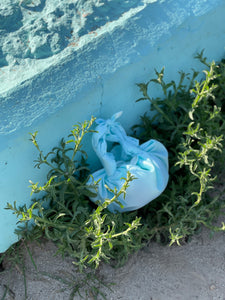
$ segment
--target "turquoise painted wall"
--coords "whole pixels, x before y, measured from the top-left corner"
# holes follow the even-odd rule
[[[46,152],[56,145],[61,138],[69,133],[72,125],[94,116],[107,118],[117,111],[124,110],[120,121],[127,130],[138,121],[140,115],[148,109],[148,103],[134,103],[140,95],[136,83],[145,81],[154,76],[154,68],[160,70],[165,65],[167,79],[178,79],[177,71],[182,70],[188,72],[193,67],[200,69],[200,64],[192,57],[205,47],[205,55],[210,59],[220,60],[224,55],[225,37],[225,2],[221,0],[174,0],[156,1],[152,0],[120,1],[113,0],[109,1],[79,1],[80,7],[70,7],[70,0],[54,1],[55,5],[51,6],[51,0],[42,1],[40,0],[29,6],[22,1],[21,7],[15,6],[10,10],[9,2],[7,9],[0,3],[0,80],[1,84],[0,97],[1,108],[0,113],[0,234],[0,252],[4,251],[18,239],[14,232],[17,220],[11,212],[4,209],[7,203],[16,201],[19,205],[30,202],[29,180],[43,183],[47,169],[38,170],[33,168],[37,154],[29,139],[29,132],[39,131],[38,138],[41,146]],[[98,162],[91,149],[90,140],[85,143],[93,170],[99,167]],[[8,26],[14,13],[18,20],[10,30]],[[160,95],[160,91],[153,87],[151,94]],[[54,37],[59,32],[58,43],[54,43]],[[77,26],[75,20],[80,20],[79,29]],[[45,34],[49,31],[50,43]],[[29,46],[27,36],[30,31]]]

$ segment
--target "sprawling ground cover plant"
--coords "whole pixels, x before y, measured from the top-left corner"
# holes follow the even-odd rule
[[[193,71],[192,75],[181,72],[178,84],[173,81],[166,83],[164,79],[164,69],[160,72],[156,72],[157,78],[138,85],[144,96],[136,101],[148,100],[151,104],[150,110],[155,112],[154,118],[150,118],[147,113],[141,117],[142,123],[134,128],[142,128],[141,140],[145,141],[151,138],[159,139],[167,148],[169,153],[170,171],[170,180],[167,188],[163,194],[139,213],[142,217],[142,222],[148,226],[149,230],[157,240],[173,243],[178,243],[195,232],[199,225],[203,224],[215,230],[224,230],[223,226],[219,228],[213,227],[213,222],[224,206],[224,202],[221,196],[222,191],[214,191],[214,198],[207,191],[213,188],[213,182],[216,183],[216,176],[220,174],[224,159],[224,140],[225,126],[224,122],[225,76],[225,65],[223,60],[218,66],[214,62],[208,63],[202,52],[196,56],[206,68],[203,72],[204,76],[202,80],[196,78],[202,78],[198,72]],[[154,99],[149,96],[149,90],[151,90],[151,84],[161,85],[164,97]]]
[[[201,224],[216,230],[224,230],[224,226],[216,228],[213,224],[214,220],[221,212],[225,202],[221,196],[222,192],[216,192],[214,196],[208,192],[212,189],[219,171],[219,163],[224,157],[225,108],[224,104],[225,88],[225,64],[223,60],[218,66],[214,62],[208,63],[201,52],[198,57],[204,66],[204,78],[194,71],[192,75],[180,72],[180,80],[177,84],[173,81],[166,83],[164,79],[164,69],[160,72],[156,72],[156,78],[137,85],[144,96],[136,101],[150,101],[151,114],[147,113],[141,117],[140,124],[133,126],[134,133],[142,142],[152,139],[157,139],[167,147],[169,153],[170,171],[170,179],[167,188],[162,195],[141,209],[133,212],[113,214],[107,210],[107,206],[113,201],[117,201],[120,194],[126,195],[126,191],[131,180],[135,180],[128,173],[124,186],[120,191],[114,190],[112,199],[106,199],[105,203],[96,205],[89,201],[90,191],[85,187],[90,173],[86,163],[86,154],[82,147],[82,139],[91,132],[94,119],[75,126],[70,135],[68,140],[62,140],[58,147],[53,148],[51,152],[45,155],[37,142],[37,133],[31,134],[31,139],[39,153],[36,166],[39,168],[43,163],[49,167],[46,184],[42,186],[31,182],[32,193],[41,195],[43,197],[34,199],[30,208],[8,204],[7,208],[13,210],[23,224],[17,231],[23,238],[31,237],[36,238],[44,235],[58,245],[58,252],[71,255],[82,271],[85,265],[98,267],[101,260],[110,261],[116,265],[120,265],[124,263],[130,253],[139,249],[153,239],[162,242],[179,244],[196,231]],[[153,84],[161,85],[164,97],[160,98],[150,98],[151,88]],[[98,183],[93,182],[95,189]],[[28,223],[33,220],[32,224]]]
[[[39,156],[35,165],[38,169],[44,164],[50,168],[45,186],[41,186],[37,183],[30,181],[33,194],[45,193],[41,199],[33,199],[32,205],[28,208],[24,206],[17,208],[15,201],[14,205],[8,204],[7,208],[13,210],[21,222],[26,224],[17,230],[18,234],[25,238],[30,238],[35,239],[40,237],[44,234],[47,238],[55,242],[58,246],[58,252],[63,255],[68,254],[75,258],[75,262],[81,270],[85,264],[98,266],[101,259],[117,258],[117,256],[112,249],[118,247],[121,252],[124,245],[123,253],[129,253],[131,248],[137,248],[135,242],[131,242],[130,232],[136,229],[140,224],[140,219],[132,213],[132,217],[122,217],[119,215],[114,215],[106,210],[107,207],[111,202],[116,201],[121,194],[125,194],[130,181],[133,180],[132,176],[128,173],[124,184],[120,191],[115,190],[111,190],[114,195],[113,199],[106,199],[105,203],[95,206],[88,198],[88,196],[93,196],[86,184],[89,179],[90,172],[86,164],[87,153],[82,149],[82,143],[84,136],[93,131],[91,127],[94,121],[94,117],[88,122],[84,122],[83,124],[75,125],[71,133],[66,141],[62,139],[59,146],[54,148],[45,156],[37,143],[37,132],[31,135],[31,140],[39,152]],[[93,181],[93,189],[96,188],[97,183]],[[139,242],[137,247],[141,247],[141,242]]]

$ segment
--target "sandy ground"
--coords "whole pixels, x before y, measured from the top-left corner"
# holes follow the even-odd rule
[[[209,230],[203,229],[201,233],[193,237],[189,243],[180,247],[176,246],[169,247],[160,245],[153,243],[144,249],[133,255],[124,267],[117,269],[112,268],[108,265],[102,265],[98,271],[98,275],[107,283],[113,282],[116,284],[111,286],[111,290],[104,287],[101,290],[107,299],[116,300],[171,300],[181,299],[184,300],[197,299],[204,300],[225,299],[225,233],[220,233],[214,234],[211,238]],[[32,256],[37,266],[37,272],[34,266],[27,251],[25,251],[26,281],[27,298],[25,295],[25,290],[23,273],[22,268],[19,264],[10,271],[8,263],[4,263],[6,268],[0,275],[0,295],[1,299],[14,299],[18,300],[23,299],[43,300],[64,299],[81,299],[78,294],[70,298],[70,293],[79,281],[79,276],[70,258],[65,258],[63,261],[60,256],[54,256],[56,248],[53,244],[46,242],[41,245],[34,244],[30,244],[29,247],[32,252]],[[94,299],[93,293],[88,291],[86,296],[81,288],[81,293],[87,299]],[[103,299],[100,295],[97,299]],[[9,288],[6,294],[7,285]]]

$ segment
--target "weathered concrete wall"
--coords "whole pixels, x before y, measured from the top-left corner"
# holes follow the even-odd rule
[[[38,139],[43,149],[47,151],[57,144],[60,138],[67,135],[73,124],[90,118],[91,115],[107,118],[117,111],[123,110],[124,113],[120,121],[127,129],[138,121],[139,116],[148,108],[148,103],[134,103],[140,95],[135,83],[146,81],[154,75],[154,68],[159,69],[166,66],[166,77],[176,79],[178,70],[190,71],[192,67],[199,68],[199,63],[192,58],[195,54],[205,48],[205,55],[210,59],[220,60],[224,55],[225,35],[225,2],[221,0],[141,0],[126,1],[110,0],[85,0],[76,2],[68,0],[42,0],[24,1],[8,0],[0,4],[0,80],[1,84],[0,97],[0,227],[0,252],[4,251],[18,239],[14,232],[17,220],[10,211],[4,210],[7,202],[22,204],[30,202],[29,179],[43,183],[46,171],[33,169],[33,162],[37,154],[29,139],[28,132],[39,131]],[[87,142],[87,147],[94,169],[97,161]],[[157,90],[153,88],[151,94],[158,94]]]

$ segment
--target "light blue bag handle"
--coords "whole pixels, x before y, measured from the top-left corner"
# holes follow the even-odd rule
[[[104,168],[107,175],[112,176],[115,172],[117,168],[117,163],[113,154],[114,153],[107,152],[107,142],[116,142],[120,144],[122,148],[123,154],[125,154],[132,157],[138,154],[140,154],[145,157],[145,151],[142,151],[139,146],[139,141],[136,139],[128,136],[122,126],[116,121],[122,114],[122,112],[118,112],[111,117],[111,119],[105,120],[101,119],[97,119],[96,122],[98,125],[96,129],[97,132],[93,133],[92,140],[92,145]]]

